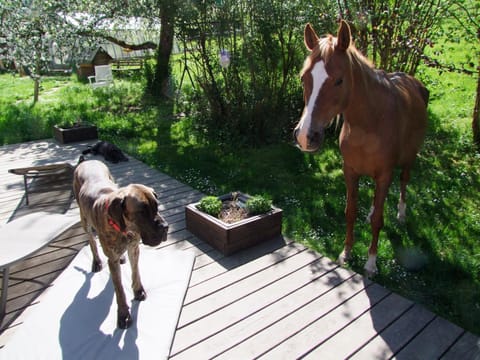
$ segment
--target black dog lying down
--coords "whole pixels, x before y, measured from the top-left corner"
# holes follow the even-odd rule
[[[93,146],[92,146],[82,152],[83,155],[90,153],[94,155],[100,155],[104,156],[105,160],[113,163],[117,163],[121,161],[128,161],[128,159],[123,153],[120,148],[115,145],[105,141],[100,141]]]

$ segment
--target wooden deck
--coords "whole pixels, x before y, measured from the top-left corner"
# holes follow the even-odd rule
[[[420,306],[350,271],[340,267],[330,260],[286,239],[278,238],[232,256],[226,257],[191,235],[185,228],[184,206],[201,198],[202,194],[186,185],[132,158],[129,162],[108,165],[117,182],[121,185],[137,182],[152,186],[159,194],[162,213],[170,224],[169,238],[162,246],[193,250],[196,254],[196,261],[171,350],[171,359],[246,359],[255,358],[288,359],[300,358],[325,359],[384,359],[392,357],[400,359],[480,359],[480,339]],[[0,147],[0,225],[22,214],[47,208],[60,211],[69,206],[75,206],[68,188],[52,186],[49,192],[30,194],[30,206],[25,206],[22,177],[7,173],[7,169],[57,162],[68,162],[75,164],[86,144],[59,145],[52,141],[41,141]],[[11,269],[6,317],[0,329],[0,347],[7,343],[9,338],[22,324],[22,310],[35,306],[37,297],[68,264],[79,250],[86,244],[86,236],[78,224],[49,246]]]

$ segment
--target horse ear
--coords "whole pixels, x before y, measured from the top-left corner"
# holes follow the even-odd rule
[[[351,32],[350,27],[346,21],[342,20],[341,21],[340,26],[338,31],[337,40],[337,46],[339,49],[344,51],[347,50],[350,45],[351,41]]]
[[[119,226],[121,231],[125,231],[126,229],[126,224],[123,218],[125,199],[126,198],[118,196],[113,199],[109,205],[108,210],[108,214],[113,221]]]
[[[307,23],[304,30],[304,42],[307,49],[311,51],[317,46],[318,46],[318,42],[319,38],[315,31],[310,23]]]

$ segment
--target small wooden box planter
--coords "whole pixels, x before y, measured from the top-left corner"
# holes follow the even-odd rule
[[[272,238],[281,235],[282,225],[282,210],[272,206],[271,210],[267,213],[250,217],[230,224],[222,221],[197,209],[198,202],[186,206],[185,214],[187,230],[202,240],[208,243],[226,255],[229,255],[235,252]],[[250,196],[242,193],[238,193],[238,202],[245,203]],[[218,197],[220,200],[225,201],[232,200],[232,193]]]
[[[98,139],[98,134],[97,127],[94,125],[84,125],[68,127],[62,127],[58,125],[54,125],[54,137],[58,142],[62,144],[81,141],[87,140]]]

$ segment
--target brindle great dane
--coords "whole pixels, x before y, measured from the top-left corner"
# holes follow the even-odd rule
[[[85,161],[81,160],[74,172],[73,187],[75,197],[79,206],[82,226],[89,236],[89,242],[93,256],[92,272],[98,272],[103,268],[98,253],[95,237],[96,232],[104,253],[108,259],[108,263],[115,291],[117,303],[117,324],[119,328],[127,328],[131,325],[132,321],[122,284],[120,264],[126,251],[132,268],[132,286],[134,294],[134,299],[140,301],[145,300],[146,294],[141,281],[138,268],[139,250],[140,241],[149,246],[156,246],[167,239],[168,225],[159,213],[157,198],[153,189],[140,184],[133,184],[123,187],[119,187],[114,183],[112,175],[106,165],[97,160]]]

